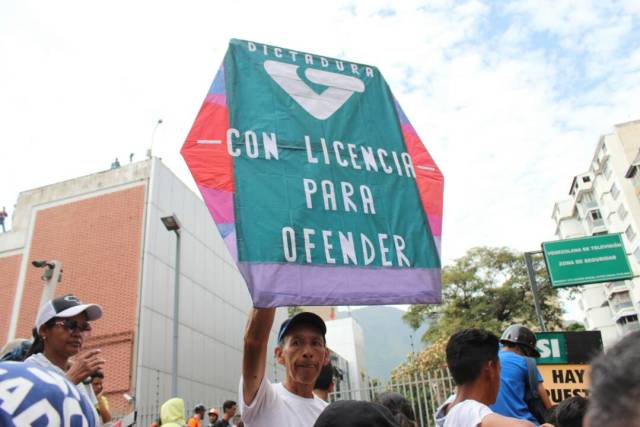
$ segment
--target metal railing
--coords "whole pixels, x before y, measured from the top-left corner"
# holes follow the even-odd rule
[[[431,427],[435,426],[434,416],[438,407],[454,392],[454,383],[447,369],[438,369],[429,372],[416,374],[399,379],[381,383],[374,380],[369,381],[369,386],[358,389],[348,389],[343,386],[340,391],[335,392],[330,395],[330,401],[345,400],[358,400],[375,401],[377,395],[389,391],[399,392],[410,402],[416,416],[417,427]],[[161,405],[153,405],[148,407],[138,407],[136,425],[145,427],[149,425],[159,417]],[[185,415],[190,416],[195,402],[185,402]],[[216,402],[210,406],[221,408],[222,402]]]
[[[351,399],[373,401],[380,393],[391,391],[400,393],[409,401],[414,411],[419,427],[430,427],[435,426],[434,416],[439,405],[445,401],[454,391],[454,383],[447,369],[439,369],[425,373],[416,374],[402,378],[398,380],[381,383],[370,382],[370,386],[360,389],[342,390],[330,395],[330,401]]]

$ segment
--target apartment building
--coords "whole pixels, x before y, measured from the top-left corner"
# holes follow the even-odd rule
[[[573,177],[568,198],[555,203],[552,216],[556,224],[555,236],[560,239],[611,233],[621,233],[634,275],[640,273],[640,120],[615,125],[612,133],[600,137],[591,163],[585,172]],[[579,306],[583,313],[585,326],[589,330],[600,330],[605,348],[610,346],[628,332],[640,329],[638,314],[640,310],[640,277],[629,280],[589,285],[577,288]]]

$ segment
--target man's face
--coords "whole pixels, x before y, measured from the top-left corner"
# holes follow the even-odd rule
[[[237,410],[237,405],[233,405],[232,407],[228,408],[224,413],[230,417],[232,417],[236,414]]]
[[[284,339],[283,347],[278,346],[276,349],[276,357],[278,362],[285,367],[286,375],[288,380],[298,383],[314,385],[316,380],[319,375],[322,368],[328,361],[328,352],[322,334],[316,329],[307,325],[298,325],[288,332]]]
[[[94,377],[92,380],[91,384],[93,388],[93,390],[97,397],[102,391],[103,389],[103,379],[98,377]]]
[[[219,416],[214,413],[210,413],[209,415],[209,419],[210,423],[215,423],[217,421],[218,417]]]

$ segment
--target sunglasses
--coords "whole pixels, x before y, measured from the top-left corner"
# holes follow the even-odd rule
[[[53,323],[55,325],[61,326],[66,330],[70,332],[76,330],[80,332],[91,332],[92,328],[89,322],[80,322],[74,319],[63,319],[65,320],[60,320]]]

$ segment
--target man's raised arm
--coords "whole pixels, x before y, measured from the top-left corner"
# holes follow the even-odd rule
[[[253,308],[249,315],[249,318],[245,329],[243,359],[243,370],[242,374],[243,382],[243,398],[246,405],[251,405],[259,388],[264,376],[266,368],[266,361],[268,346],[269,334],[273,324],[276,308]]]

